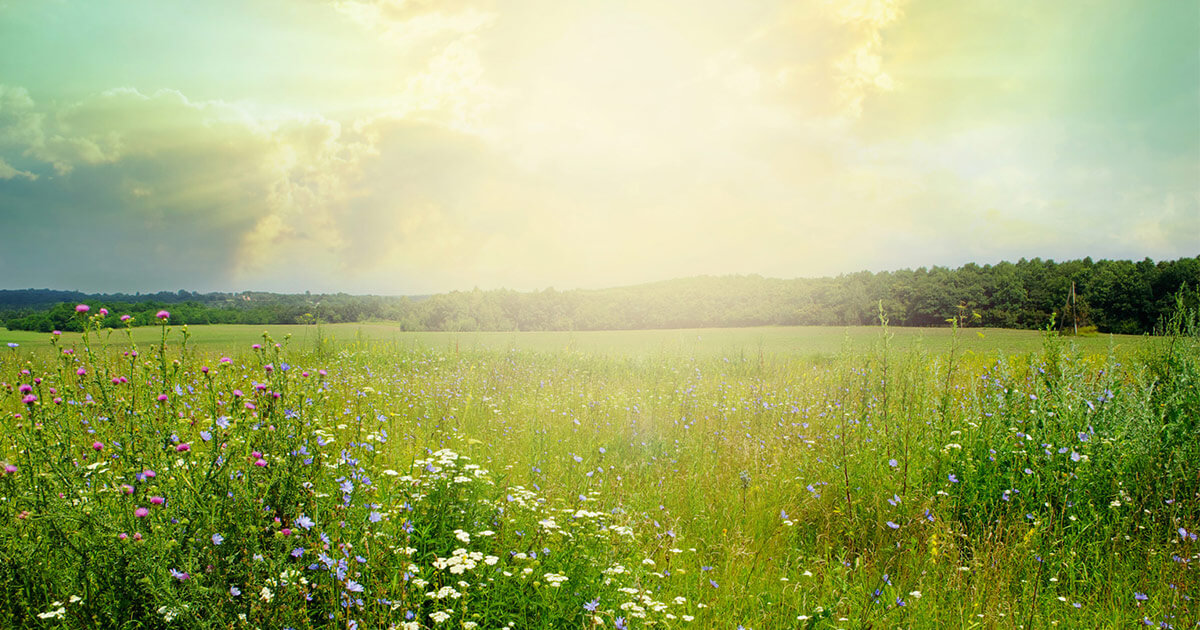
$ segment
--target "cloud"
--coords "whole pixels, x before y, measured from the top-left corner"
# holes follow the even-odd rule
[[[3,150],[22,158],[30,171],[18,171],[5,162],[0,165],[0,194],[7,214],[27,220],[31,237],[19,247],[33,250],[55,244],[62,249],[40,269],[46,284],[58,286],[69,277],[79,286],[119,286],[130,274],[120,269],[133,258],[127,248],[142,249],[155,264],[138,281],[140,287],[187,277],[193,286],[221,286],[259,264],[267,252],[290,241],[318,247],[337,244],[327,207],[339,195],[338,166],[354,148],[338,144],[339,125],[317,117],[269,121],[255,119],[240,108],[219,102],[193,102],[177,91],[163,90],[148,94],[132,89],[113,89],[57,109],[38,107],[22,90],[4,89],[4,98]],[[31,181],[19,185],[13,178],[19,174]]]
[[[1026,256],[1193,254],[1200,204],[1195,186],[1200,154],[1193,135],[1195,94],[1178,87],[1156,87],[1170,124],[1098,115],[1106,100],[1076,106],[1092,114],[1078,119],[1056,114],[1038,96],[1070,69],[1044,50],[1012,44],[1048,41],[1072,20],[1027,10],[1009,16],[999,34],[982,32],[999,5],[962,7],[954,20],[919,3],[885,0],[697,4],[690,1],[566,3],[405,0],[330,0],[305,5],[305,15],[330,21],[266,39],[283,47],[314,38],[327,50],[354,50],[330,63],[306,62],[315,79],[288,108],[260,102],[268,88],[238,92],[251,78],[279,76],[284,63],[261,50],[247,51],[248,72],[230,68],[229,80],[160,90],[162,73],[127,87],[69,95],[0,86],[0,209],[30,236],[0,255],[0,266],[40,275],[42,285],[94,288],[255,288],[412,292],[481,287],[601,286],[686,275],[745,272],[792,276]],[[346,97],[300,97],[332,86],[349,86]],[[201,67],[183,58],[180,76],[195,76]],[[41,260],[36,270],[13,261]]]
[[[40,145],[42,141],[42,116],[36,111],[34,103],[25,89],[0,84],[0,180],[12,179],[18,177],[37,179],[36,174],[13,165],[14,162],[23,165],[27,160],[25,153],[31,147]]]
[[[41,137],[41,115],[35,111],[35,105],[26,89],[0,84],[0,148],[10,148],[37,144]]]
[[[861,116],[864,99],[872,94],[890,91],[895,85],[883,62],[883,32],[902,17],[903,0],[852,0],[839,3],[810,2],[777,4],[774,11],[748,31],[740,41],[728,47],[710,61],[711,67],[725,84],[738,92],[753,92],[760,98],[796,118],[804,119],[821,118],[854,120]]]
[[[425,46],[444,44],[447,39],[452,40],[472,34],[488,26],[495,18],[495,13],[484,9],[471,2],[459,0],[334,0],[332,5],[340,12],[387,42],[404,49],[419,49]]]
[[[0,159],[0,179],[11,179],[18,176],[32,179],[36,179],[37,176],[27,171],[20,171],[16,169],[2,159]]]
[[[856,118],[862,115],[862,102],[871,91],[890,91],[894,85],[893,79],[883,70],[882,43],[882,31],[890,24],[900,18],[902,3],[898,0],[857,0],[843,5],[836,11],[838,20],[852,29],[857,37],[852,49],[835,63],[840,84],[837,93],[841,106],[849,116]]]
[[[490,238],[520,242],[520,225],[504,212],[522,199],[512,183],[520,178],[486,142],[451,125],[423,119],[419,108],[407,116],[386,113],[344,124],[314,115],[264,120],[231,103],[194,101],[177,91],[109,90],[57,108],[37,105],[24,90],[5,88],[1,147],[33,166],[25,172],[0,161],[0,202],[9,217],[27,223],[28,238],[4,257],[10,260],[29,256],[46,261],[25,284],[121,288],[131,275],[125,267],[136,251],[155,264],[137,273],[137,288],[178,285],[204,288],[301,285],[303,278],[327,288],[400,271],[417,278],[432,260],[445,260],[459,277],[480,267],[475,251],[485,251]],[[51,242],[62,249],[52,260],[36,253]],[[500,195],[508,200],[487,219],[485,207]],[[391,287],[406,282],[392,275]]]

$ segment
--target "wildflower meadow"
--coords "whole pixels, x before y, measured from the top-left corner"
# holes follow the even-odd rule
[[[1200,627],[1200,348],[1195,313],[1182,308],[1162,334],[1129,351],[1086,352],[1049,329],[1037,350],[1017,353],[914,350],[897,344],[883,317],[872,344],[821,357],[736,351],[707,357],[665,352],[635,358],[570,351],[421,349],[388,342],[303,344],[265,332],[255,344],[201,347],[162,310],[154,342],[136,342],[129,328],[106,329],[107,313],[81,303],[75,310],[83,335],[0,347],[0,627],[59,628],[524,629],[655,628],[1049,628]]]

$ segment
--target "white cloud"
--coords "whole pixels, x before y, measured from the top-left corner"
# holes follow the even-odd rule
[[[8,163],[2,158],[0,158],[0,179],[12,179],[17,177],[21,177],[32,180],[36,180],[38,176],[28,171],[18,170]]]

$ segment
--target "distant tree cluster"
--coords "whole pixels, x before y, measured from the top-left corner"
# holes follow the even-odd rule
[[[170,309],[172,323],[299,324],[325,322],[394,321],[407,330],[473,331],[638,329],[782,325],[868,325],[876,323],[880,303],[894,326],[939,326],[964,312],[977,325],[1010,328],[1042,328],[1058,313],[1057,325],[1118,333],[1149,333],[1171,311],[1180,292],[1192,307],[1200,298],[1200,256],[1164,262],[1081,259],[1058,263],[1037,258],[989,265],[968,264],[956,269],[937,267],[876,273],[864,272],[817,279],[775,279],[758,276],[698,277],[603,290],[540,291],[482,290],[410,297],[354,296],[345,294],[195,293],[184,291],[148,295],[98,294],[43,290],[0,290],[0,318],[9,330],[79,330],[74,304],[82,302],[111,311],[103,323],[115,327],[123,326],[120,315],[131,315],[130,325],[153,324],[157,310]]]

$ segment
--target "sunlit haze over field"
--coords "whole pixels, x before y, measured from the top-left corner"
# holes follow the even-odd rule
[[[89,291],[244,290],[413,294],[465,289],[597,288],[707,273],[795,277],[1032,257],[1170,259],[1200,252],[1200,9],[1195,2],[945,2],[885,0],[778,2],[459,0],[219,0],[204,2],[0,1],[0,286],[77,289]]]

